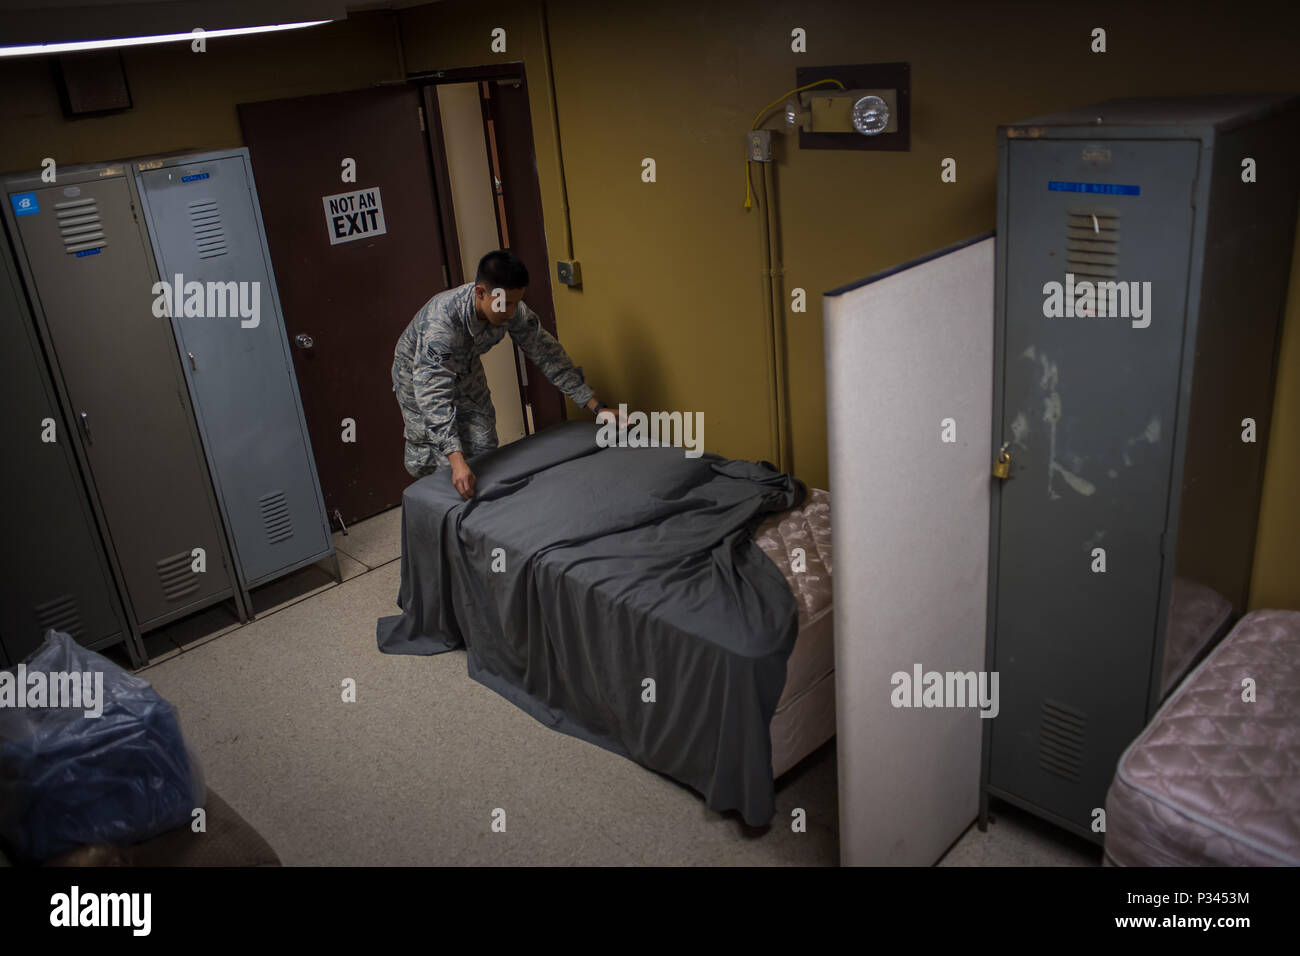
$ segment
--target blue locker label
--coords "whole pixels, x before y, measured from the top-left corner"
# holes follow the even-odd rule
[[[1064,192],[1135,196],[1140,195],[1140,187],[1136,185],[1094,183],[1059,181],[1049,181],[1048,187],[1050,191],[1059,191]]]
[[[39,213],[39,204],[37,195],[35,191],[10,195],[11,201],[15,216],[21,216]]]
[[[100,254],[102,250],[99,247],[94,249],[84,250],[75,253],[75,257],[79,258],[94,255]]]
[[[206,171],[201,173],[193,174],[182,176],[182,182],[186,183],[199,180],[204,180],[210,178],[210,174]]]

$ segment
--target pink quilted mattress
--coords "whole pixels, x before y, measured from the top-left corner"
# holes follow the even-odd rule
[[[1165,651],[1162,672],[1162,697],[1167,697],[1174,687],[1187,673],[1198,657],[1223,634],[1232,614],[1232,605],[1224,596],[1206,586],[1184,578],[1175,577],[1172,583],[1171,606],[1166,630]]]
[[[1300,611],[1263,610],[1248,614],[1176,690],[1149,725],[1121,757],[1106,802],[1106,857],[1115,865],[1300,865]],[[1245,700],[1248,679],[1254,682],[1254,701]]]
[[[811,487],[807,498],[801,507],[768,517],[756,531],[755,542],[781,570],[797,601],[799,630],[787,668],[787,681],[771,724],[774,777],[779,777],[835,734],[834,655],[832,599],[832,554],[829,492]],[[796,547],[803,550],[803,570],[797,571],[791,566]]]

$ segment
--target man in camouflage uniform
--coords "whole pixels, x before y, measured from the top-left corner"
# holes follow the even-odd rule
[[[486,254],[479,264],[475,281],[437,294],[418,311],[397,342],[392,373],[393,387],[405,421],[405,467],[412,476],[424,476],[444,465],[451,465],[454,487],[466,500],[473,495],[475,478],[465,460],[498,447],[495,411],[480,356],[499,343],[507,333],[553,384],[576,403],[600,415],[609,415],[556,339],[541,327],[538,316],[521,301],[529,277],[525,265],[510,251],[500,250]]]

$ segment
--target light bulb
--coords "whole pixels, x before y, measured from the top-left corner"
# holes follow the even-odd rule
[[[799,130],[807,129],[810,111],[802,105],[800,100],[792,97],[785,101],[783,109],[783,126],[782,131],[787,134],[791,134]]]
[[[852,115],[853,123],[856,130],[864,135],[876,135],[882,132],[888,126],[890,117],[888,103],[882,98],[875,95],[866,95],[855,102]]]

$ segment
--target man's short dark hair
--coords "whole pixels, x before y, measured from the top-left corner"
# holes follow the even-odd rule
[[[510,290],[526,288],[529,281],[529,273],[524,263],[516,254],[509,250],[497,250],[484,255],[478,265],[475,281],[484,283],[490,288],[500,288]]]

